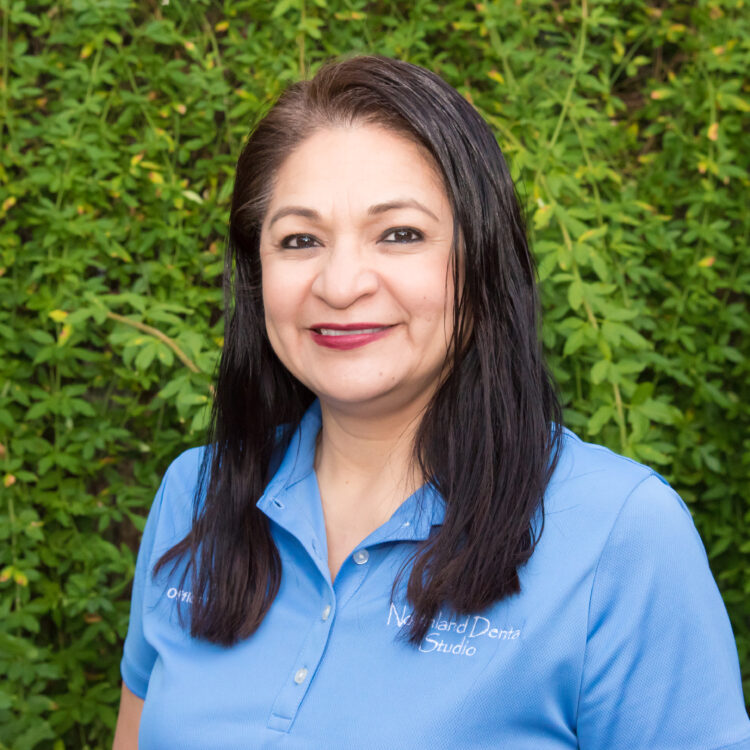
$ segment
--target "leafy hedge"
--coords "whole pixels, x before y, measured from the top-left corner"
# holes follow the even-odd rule
[[[582,435],[654,466],[670,479],[694,512],[733,623],[747,687],[750,678],[749,479],[750,463],[748,360],[748,169],[750,16],[742,0],[651,3],[641,0],[378,2],[359,0],[226,0],[216,3],[176,0],[2,0],[0,172],[0,667],[0,748],[106,747],[110,741],[119,693],[118,667],[139,532],[162,472],[178,451],[201,442],[213,370],[222,340],[220,277],[234,161],[252,120],[291,82],[337,53],[376,51],[433,68],[460,90],[490,122],[513,167],[528,212],[546,308],[544,339],[565,399],[567,424]]]

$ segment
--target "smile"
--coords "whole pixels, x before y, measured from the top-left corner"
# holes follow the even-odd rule
[[[344,326],[334,326],[329,324],[311,327],[311,335],[314,342],[319,345],[328,348],[343,350],[361,347],[386,335],[393,326],[387,326],[367,324],[360,324]]]
[[[372,328],[368,328],[344,330],[339,329],[323,328],[319,329],[318,332],[323,335],[330,336],[336,336],[377,333],[379,331],[384,329],[386,327],[376,327]]]

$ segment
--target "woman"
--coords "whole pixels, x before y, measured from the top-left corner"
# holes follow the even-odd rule
[[[115,746],[145,748],[504,748],[536,750],[572,748],[750,748],[750,732],[731,627],[688,510],[662,478],[644,466],[582,442],[561,427],[560,410],[540,353],[533,265],[511,179],[492,132],[471,106],[438,76],[413,65],[380,57],[358,57],[324,67],[312,81],[292,85],[256,128],[239,158],[231,211],[229,269],[235,268],[209,446],[184,452],[168,469],[151,511],[140,549],[122,668],[124,683]]]

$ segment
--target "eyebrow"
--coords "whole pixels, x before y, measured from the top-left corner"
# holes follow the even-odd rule
[[[380,215],[389,211],[404,208],[414,208],[423,212],[428,215],[436,221],[439,221],[438,217],[426,207],[415,199],[398,199],[373,205],[368,208],[367,213],[370,216]],[[280,209],[271,217],[269,224],[269,229],[277,221],[284,217],[291,215],[299,216],[313,220],[320,220],[320,214],[313,209],[301,206],[288,206]]]

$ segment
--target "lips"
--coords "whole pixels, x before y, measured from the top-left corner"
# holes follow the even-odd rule
[[[344,329],[326,328],[320,328],[316,331],[322,335],[331,336],[356,335],[357,334],[369,334],[376,333],[387,327],[385,326],[381,326],[377,327]]]
[[[393,326],[373,323],[356,323],[343,325],[327,323],[323,323],[310,327],[311,335],[314,342],[319,345],[329,348],[343,350],[357,348],[379,339],[388,334]]]

